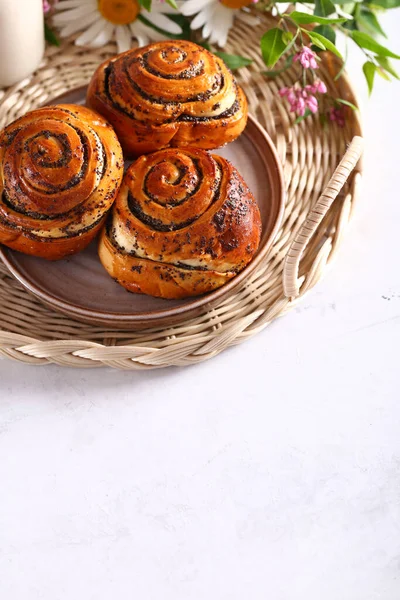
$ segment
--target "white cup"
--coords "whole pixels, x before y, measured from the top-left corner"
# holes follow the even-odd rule
[[[0,87],[10,86],[20,81],[31,74],[40,64],[44,51],[44,24],[42,0],[0,0]]]

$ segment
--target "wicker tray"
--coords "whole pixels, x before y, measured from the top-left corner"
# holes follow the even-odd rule
[[[238,77],[247,95],[251,112],[267,130],[275,143],[284,168],[287,190],[285,215],[278,235],[268,255],[246,282],[220,305],[181,325],[133,332],[112,330],[86,325],[55,312],[41,304],[17,282],[4,266],[0,264],[0,353],[10,358],[32,364],[54,363],[67,366],[96,367],[104,365],[126,369],[139,369],[192,364],[211,358],[227,347],[247,339],[267,326],[272,320],[288,311],[321,277],[334,256],[353,211],[361,170],[359,160],[362,150],[361,131],[357,113],[349,112],[344,129],[333,125],[323,128],[315,116],[293,127],[294,118],[276,92],[281,86],[293,84],[294,74],[290,69],[272,81],[259,74],[264,69],[257,42],[272,18],[266,15],[258,28],[245,14],[238,19],[227,44],[227,52],[247,55],[255,61],[250,67],[241,69]],[[0,128],[27,111],[39,107],[53,98],[87,83],[98,64],[117,51],[112,43],[100,49],[84,49],[74,46],[72,37],[59,48],[50,47],[39,70],[29,79],[0,93]],[[354,95],[345,76],[333,81],[340,65],[330,56],[323,58],[319,74],[326,84],[330,93],[355,103]]]

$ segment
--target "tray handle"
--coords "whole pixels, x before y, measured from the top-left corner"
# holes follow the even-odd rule
[[[292,299],[299,296],[302,282],[298,276],[300,263],[304,250],[346,182],[350,174],[357,164],[362,154],[364,143],[361,137],[355,136],[325,189],[319,198],[315,206],[310,212],[307,218],[294,239],[285,258],[283,272],[283,287],[285,296]]]

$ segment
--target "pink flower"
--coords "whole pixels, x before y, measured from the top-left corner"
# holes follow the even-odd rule
[[[306,69],[310,68],[313,69],[317,69],[318,65],[316,59],[316,55],[308,46],[303,46],[302,50],[294,55],[293,61],[299,61],[303,68]]]
[[[300,116],[304,116],[306,108],[306,103],[304,99],[305,98],[299,97],[296,102],[291,108],[291,112],[295,112]]]
[[[327,88],[325,84],[325,83],[318,79],[314,81],[314,88],[315,92],[317,92],[323,94],[327,93]]]
[[[309,109],[312,113],[316,113],[318,110],[318,99],[313,95],[314,87],[309,85],[304,88],[300,87],[297,83],[294,86],[281,88],[279,91],[280,97],[286,97],[289,103],[291,112],[295,112],[299,116],[304,116],[306,109]]]
[[[311,112],[315,114],[318,110],[318,101],[315,96],[311,95],[307,98],[306,102],[307,106]]]
[[[51,10],[51,6],[48,1],[49,0],[43,0],[43,10],[44,14],[46,14]]]
[[[313,84],[305,86],[305,89],[315,94],[315,93],[319,93],[323,94],[327,93],[327,89],[325,84],[320,80],[319,79],[315,79],[313,83]]]
[[[339,127],[344,127],[345,125],[345,117],[343,108],[341,107],[337,108],[333,107],[328,111],[328,116],[331,121],[336,122]]]

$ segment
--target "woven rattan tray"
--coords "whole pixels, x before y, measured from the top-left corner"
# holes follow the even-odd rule
[[[67,366],[94,367],[105,365],[117,368],[138,369],[192,364],[211,358],[229,346],[247,339],[267,326],[272,320],[288,311],[319,280],[334,256],[353,211],[361,171],[360,158],[362,146],[361,133],[357,114],[349,111],[344,129],[334,124],[322,128],[317,117],[312,117],[293,127],[294,118],[277,92],[280,87],[294,83],[294,73],[290,70],[270,81],[260,73],[264,68],[257,43],[272,17],[265,16],[257,29],[244,13],[232,29],[226,51],[235,54],[245,54],[254,60],[251,66],[240,70],[238,77],[247,95],[251,112],[266,129],[274,141],[284,168],[287,191],[286,208],[281,228],[270,252],[248,279],[218,306],[180,325],[132,332],[105,329],[83,324],[45,307],[19,284],[4,266],[0,264],[0,353],[10,358],[32,364],[54,363]],[[39,70],[29,79],[0,93],[0,128],[28,111],[47,103],[52,99],[87,83],[98,64],[117,51],[112,43],[100,49],[85,49],[74,46],[72,37],[59,48],[50,47]],[[319,72],[331,94],[355,103],[355,99],[346,77],[334,78],[340,66],[330,57],[323,57]]]

